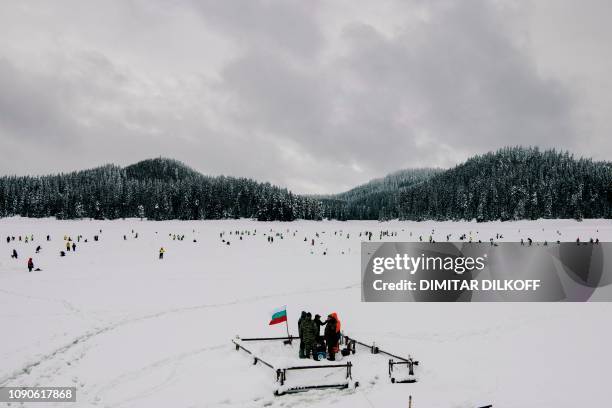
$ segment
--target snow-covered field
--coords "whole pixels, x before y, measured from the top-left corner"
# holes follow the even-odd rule
[[[477,224],[444,222],[256,222],[248,220],[195,222],[104,221],[65,221],[12,218],[0,221],[0,386],[77,386],[77,403],[62,405],[78,407],[407,407],[410,394],[415,408],[495,406],[500,407],[610,407],[607,389],[612,358],[608,348],[612,342],[611,303],[468,303],[464,304],[394,303],[360,303],[360,232],[369,230],[378,241],[381,229],[398,233],[383,240],[410,241],[433,234],[436,240],[455,239],[464,233],[484,242],[502,232],[505,242],[530,237],[536,241],[588,239],[612,240],[611,220],[572,220]],[[353,375],[362,385],[355,390],[329,390],[274,397],[275,377],[271,370],[234,349],[231,340],[234,336],[285,336],[285,326],[267,326],[271,309],[287,304],[291,330],[297,335],[296,320],[301,309],[322,315],[337,311],[346,333],[402,355],[411,355],[420,361],[417,384],[389,384],[386,359],[359,351],[353,358]],[[277,345],[266,345],[262,351],[276,360],[297,361],[297,351]],[[65,247],[64,236],[84,237],[65,258],[58,255]],[[32,235],[35,242],[6,241],[6,236]],[[28,273],[25,265],[29,256],[42,271]],[[300,382],[300,373],[290,373],[287,381]],[[156,259],[161,245],[166,249],[164,261]],[[13,248],[19,252],[19,260],[9,258]],[[250,231],[239,239],[233,231]],[[184,241],[172,240],[174,235],[185,235]],[[269,233],[274,234],[274,243],[266,241]],[[37,245],[43,246],[39,255],[34,253]],[[97,243],[91,237],[101,235]]]

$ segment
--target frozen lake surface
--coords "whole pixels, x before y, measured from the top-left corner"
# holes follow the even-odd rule
[[[486,242],[500,232],[504,242],[530,238],[536,241],[612,240],[611,220],[548,220],[495,223],[441,222],[257,222],[248,220],[151,222],[138,220],[96,221],[68,221],[0,218],[0,386],[76,386],[78,399],[74,407],[376,407],[407,406],[410,394],[415,407],[477,407],[492,403],[496,407],[546,407],[609,406],[607,388],[612,357],[606,348],[612,343],[611,303],[473,303],[459,304],[391,303],[361,303],[360,289],[360,232],[371,231],[376,242],[381,230],[398,234],[382,240],[412,241],[432,238],[444,242],[448,233],[453,241],[463,234]],[[235,350],[230,339],[240,336],[285,336],[285,325],[268,326],[271,309],[287,304],[291,331],[297,335],[297,316],[302,309],[325,315],[337,311],[348,334],[420,361],[417,384],[389,384],[385,357],[377,360],[363,351],[354,357],[354,375],[362,385],[355,390],[327,390],[274,398],[275,377],[272,371]],[[261,351],[286,362],[296,358],[297,351],[270,344]],[[75,252],[59,257],[67,235],[75,240],[82,235]],[[34,242],[6,241],[6,236],[34,236]],[[42,271],[27,273],[26,262],[30,256]],[[157,258],[162,245],[166,251],[163,262]],[[9,258],[12,249],[18,250],[19,260]],[[300,381],[296,372],[291,381]]]

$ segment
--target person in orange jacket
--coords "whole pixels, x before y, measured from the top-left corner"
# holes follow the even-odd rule
[[[336,332],[339,334],[341,330],[341,321],[340,321],[336,312],[332,313],[331,314],[331,315],[336,321],[337,322],[336,327]]]
[[[328,360],[335,361],[335,355],[339,350],[339,344],[341,324],[339,319],[336,313],[330,313],[326,321],[326,325],[324,333],[325,341],[327,345],[328,353]]]

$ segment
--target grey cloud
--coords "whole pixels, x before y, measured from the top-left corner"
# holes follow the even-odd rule
[[[251,1],[229,0],[222,1],[206,0],[202,1],[194,0],[193,7],[200,12],[205,22],[235,38],[240,45],[248,49],[260,48],[264,50],[283,51],[298,55],[313,56],[319,51],[324,42],[323,36],[317,24],[316,13],[317,9],[320,4],[318,0],[305,1],[295,0],[259,0]]]
[[[415,165],[448,165],[473,152],[480,152],[510,144],[553,146],[571,146],[571,99],[560,83],[541,77],[528,57],[521,52],[504,33],[502,18],[484,2],[469,2],[435,9],[430,21],[406,28],[390,38],[365,23],[354,23],[344,28],[344,39],[348,44],[348,53],[321,64],[314,62],[306,68],[283,56],[254,50],[231,64],[224,72],[224,87],[241,105],[236,117],[250,128],[294,141],[306,152],[324,161],[336,160],[348,166],[353,163],[371,172],[382,172]]]
[[[7,59],[0,59],[0,127],[8,137],[18,140],[46,142],[44,141],[61,142],[65,134],[71,132],[71,124],[67,114],[64,110],[66,96],[61,88],[56,87],[52,82],[41,77],[26,75],[15,67]]]
[[[559,83],[541,77],[528,57],[520,52],[504,34],[502,20],[484,3],[470,2],[447,8],[432,16],[431,20],[391,38],[386,38],[368,27],[358,26],[348,30],[347,35],[352,44],[352,52],[347,61],[353,72],[369,89],[374,100],[380,91],[398,107],[403,107],[411,118],[408,128],[415,130],[423,129],[438,141],[458,148],[489,149],[510,143],[525,144],[567,144],[572,130],[570,121],[571,102],[568,94]]]
[[[574,149],[580,142],[577,100],[571,78],[546,71],[522,38],[517,40],[515,20],[530,11],[527,6],[515,15],[497,2],[390,2],[380,11],[394,14],[387,24],[383,15],[371,20],[366,12],[343,15],[323,2],[283,1],[184,1],[170,2],[117,2],[100,8],[99,23],[90,9],[83,23],[76,17],[86,10],[59,2],[52,7],[39,3],[40,13],[22,14],[6,7],[22,20],[16,25],[0,16],[7,33],[0,42],[0,141],[11,153],[1,150],[0,172],[53,172],[112,162],[125,164],[147,157],[163,155],[183,160],[203,173],[245,176],[280,184],[301,192],[328,192],[341,190],[400,168],[422,166],[450,166],[471,155],[507,145],[521,144]],[[580,151],[592,155],[609,153],[612,147],[598,134],[591,137],[600,144]],[[70,8],[70,30],[64,28],[62,8]],[[349,7],[359,9],[360,3],[351,1]],[[52,34],[53,41],[38,44]],[[119,31],[126,41],[116,41]]]
[[[111,162],[125,165],[148,157],[165,156],[182,160],[205,173],[241,176],[252,174],[254,178],[282,183],[273,170],[285,165],[281,159],[267,158],[262,161],[256,157],[274,156],[277,149],[274,145],[262,143],[256,138],[214,129],[207,124],[203,112],[207,107],[199,104],[200,92],[215,92],[204,83],[199,83],[203,90],[192,91],[191,84],[173,84],[167,88],[157,83],[150,90],[144,80],[128,70],[123,70],[103,55],[93,52],[82,52],[59,64],[60,76],[44,75],[29,69],[18,69],[6,60],[0,60],[0,123],[0,169],[4,174],[51,173],[91,167]]]

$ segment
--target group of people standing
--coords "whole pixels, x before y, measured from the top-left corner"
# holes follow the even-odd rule
[[[326,356],[328,360],[335,361],[335,354],[339,351],[339,347],[341,323],[336,313],[329,314],[324,322],[321,320],[321,316],[317,314],[313,318],[311,313],[302,311],[301,316],[298,321],[298,330],[300,342],[299,358],[312,358],[318,361]],[[323,335],[321,335],[321,327],[324,327]]]

